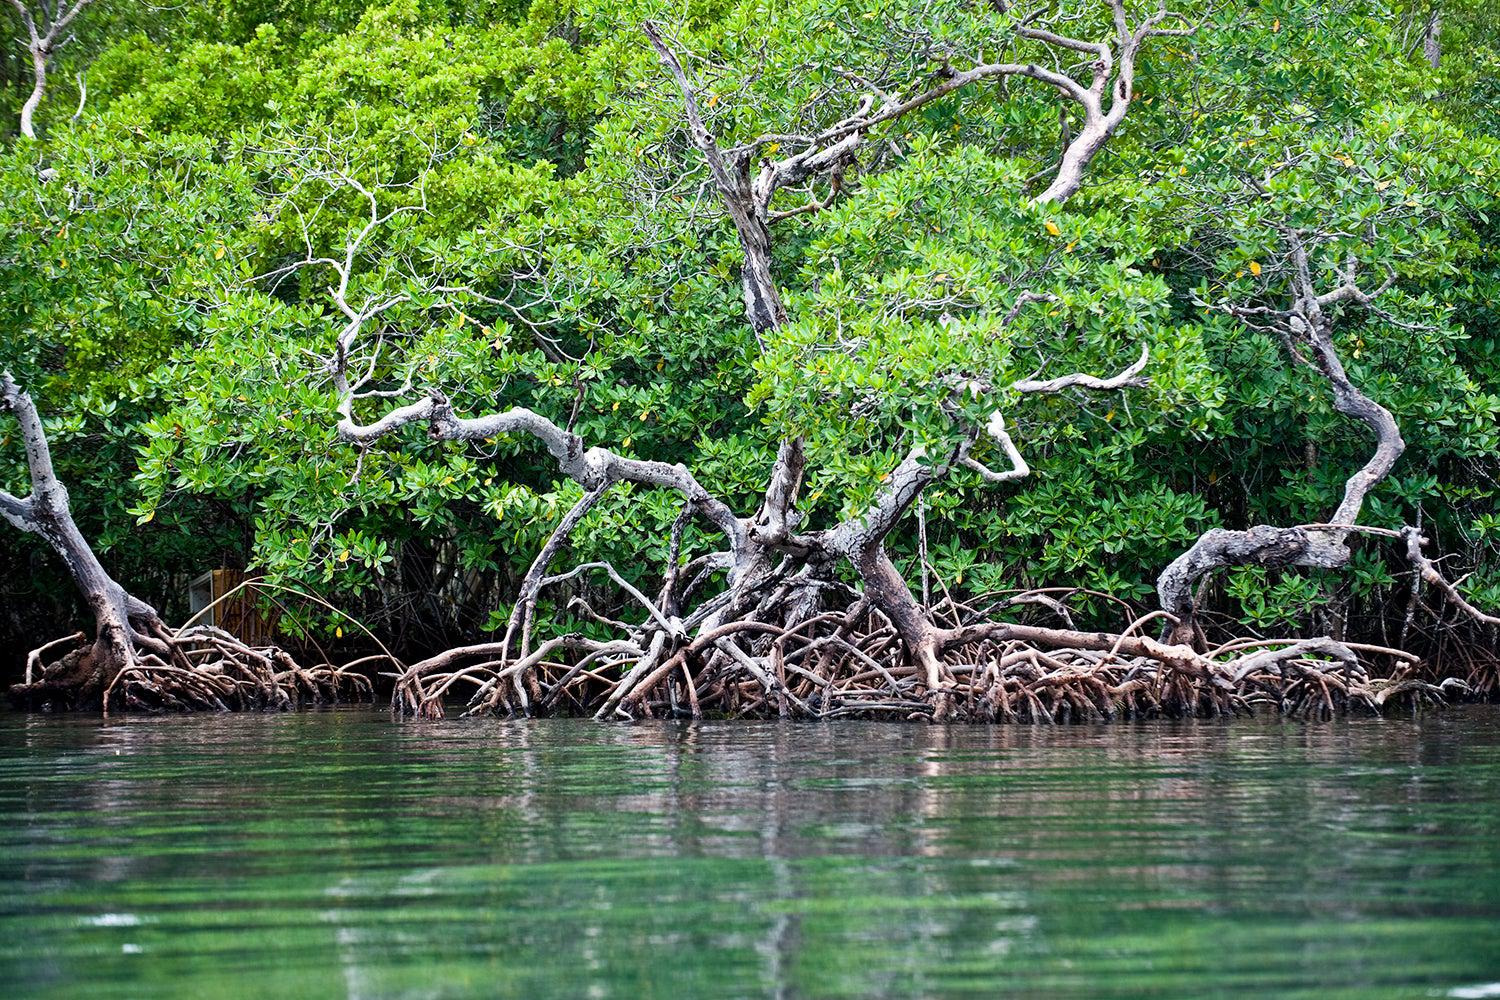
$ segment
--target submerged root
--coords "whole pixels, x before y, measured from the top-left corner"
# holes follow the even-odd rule
[[[81,634],[43,646],[29,656],[25,682],[10,687],[10,699],[19,706],[32,709],[161,712],[202,710],[223,711],[275,711],[306,705],[373,699],[372,681],[351,664],[340,667],[327,662],[311,666],[300,664],[290,653],[275,646],[252,647],[220,629],[201,625],[175,630],[162,626],[120,656],[111,656],[103,644],[86,642]],[[59,647],[72,647],[54,662],[46,661]]]
[[[464,714],[536,715],[565,714],[611,719],[732,717],[814,719],[849,717],[981,722],[1012,721],[1058,723],[1128,719],[1236,716],[1264,709],[1302,718],[1327,718],[1344,712],[1376,712],[1446,700],[1469,690],[1459,679],[1435,683],[1423,675],[1418,657],[1395,649],[1320,639],[1239,641],[1201,652],[1185,645],[1165,645],[1140,633],[1159,613],[1137,621],[1120,633],[1092,633],[971,619],[971,609],[951,605],[934,608],[933,620],[950,620],[932,662],[916,663],[886,618],[860,601],[843,613],[822,613],[792,625],[749,619],[720,624],[691,635],[644,624],[625,639],[605,641],[572,634],[549,640],[524,656],[507,655],[503,642],[456,649],[410,667],[397,677],[392,703],[397,714],[439,718],[458,690],[470,694]]]

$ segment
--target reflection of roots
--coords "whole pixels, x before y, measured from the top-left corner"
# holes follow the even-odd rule
[[[220,629],[199,625],[175,631],[158,625],[154,635],[141,638],[120,663],[102,653],[100,644],[88,644],[80,634],[48,645],[30,654],[26,682],[11,687],[11,699],[24,707],[158,712],[198,710],[230,711],[279,710],[303,705],[372,698],[372,682],[362,674],[326,663],[310,667],[299,664],[289,653],[276,647],[252,647]],[[48,656],[63,645],[73,647],[56,661],[42,666]]]
[[[933,621],[950,620],[934,670],[914,662],[889,621],[862,600],[846,611],[820,614],[788,626],[750,619],[727,622],[690,635],[649,622],[612,642],[575,635],[551,639],[520,655],[500,642],[452,650],[406,669],[397,679],[392,706],[402,714],[441,717],[445,700],[460,690],[470,696],[466,714],[586,714],[604,718],[732,716],[813,719],[847,717],[981,721],[1073,722],[1122,718],[1208,717],[1251,713],[1260,705],[1294,716],[1318,717],[1440,700],[1466,687],[1454,679],[1437,686],[1417,676],[1417,658],[1396,649],[1323,640],[1242,640],[1202,652],[1154,641],[1138,633],[1152,615],[1115,634],[971,620],[966,608],[946,602],[933,609]],[[1024,595],[1006,603],[1052,603],[1042,595]]]

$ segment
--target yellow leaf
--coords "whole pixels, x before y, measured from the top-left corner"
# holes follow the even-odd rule
[[[343,631],[341,627],[336,627],[335,632],[335,638],[343,638]]]
[[[934,283],[944,283],[950,280],[948,273],[941,273],[933,277]]]
[[[1257,261],[1251,261],[1248,266],[1251,274],[1258,277],[1262,272],[1262,267]]]
[[[659,372],[663,370],[664,366],[664,359],[659,360],[656,366],[656,370]]]
[[[1105,414],[1104,419],[1107,422],[1112,420],[1115,415],[1116,411],[1112,409]]]
[[[1375,189],[1382,192],[1389,188],[1392,182],[1388,180],[1375,183]]]
[[[339,563],[347,563],[350,557],[350,553],[347,549],[340,552],[338,559]]]
[[[222,245],[218,245],[215,250],[214,255],[214,260],[222,260],[226,253],[226,248]]]
[[[140,516],[138,519],[138,524],[145,524],[150,522],[154,519],[155,513],[154,509]]]
[[[616,401],[612,404],[611,411],[613,412],[618,410],[620,406],[620,401]]]
[[[632,441],[631,437],[628,436],[623,439],[622,446],[626,448],[630,447]]]
[[[1060,235],[1060,229],[1054,221],[1048,220],[1046,224],[1046,230],[1050,235],[1055,236]]]

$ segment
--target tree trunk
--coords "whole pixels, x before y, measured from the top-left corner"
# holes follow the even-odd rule
[[[28,138],[36,138],[34,123],[34,115],[44,97],[47,83],[48,66],[50,54],[42,47],[33,44],[30,49],[34,75],[34,88],[22,108],[20,118],[20,132]]]
[[[8,410],[17,418],[25,448],[32,487],[30,495],[20,499],[0,490],[0,513],[20,530],[40,536],[62,560],[95,620],[95,638],[91,647],[75,656],[61,679],[74,689],[76,698],[87,701],[100,694],[121,670],[132,664],[138,647],[158,647],[163,626],[154,608],[131,595],[108,574],[73,519],[68,492],[55,473],[43,425],[31,397],[6,374],[0,377],[0,409]]]
[[[1371,297],[1358,291],[1351,276],[1347,283],[1320,297],[1312,287],[1306,253],[1299,237],[1291,238],[1299,272],[1298,304],[1285,315],[1286,330],[1297,360],[1316,369],[1332,387],[1335,411],[1364,423],[1376,439],[1375,450],[1367,462],[1347,479],[1342,499],[1326,524],[1289,527],[1258,525],[1242,531],[1215,529],[1208,531],[1163,571],[1156,584],[1161,608],[1178,620],[1170,633],[1172,643],[1190,643],[1199,638],[1194,595],[1199,583],[1210,573],[1237,566],[1339,568],[1349,564],[1348,540],[1369,493],[1387,478],[1406,446],[1393,414],[1351,382],[1334,345],[1331,322],[1323,310],[1334,303],[1348,301],[1368,303]],[[1295,352],[1302,347],[1312,352],[1310,360]]]
[[[1053,180],[1047,189],[1035,199],[1038,204],[1060,203],[1069,199],[1081,188],[1087,170],[1091,162],[1107,143],[1114,130],[1114,125],[1104,121],[1088,124],[1066,148]]]
[[[1441,34],[1441,12],[1435,8],[1429,16],[1424,33],[1423,46],[1423,54],[1431,68],[1436,69],[1440,67],[1442,57]]]

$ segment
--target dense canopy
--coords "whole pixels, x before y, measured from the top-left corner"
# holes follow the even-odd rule
[[[1004,611],[1004,594],[1077,587],[1063,612],[1069,626],[1114,628],[1163,607],[1187,645],[1263,633],[1435,651],[1484,637],[1493,624],[1462,610],[1500,606],[1500,14],[1484,0],[1193,0],[1167,9],[1150,0],[598,3],[593,0],[204,0],[157,9],[111,0],[85,4],[53,52],[32,138],[20,133],[21,108],[38,87],[20,28],[27,7],[56,20],[71,5],[16,2],[1,107],[15,129],[0,156],[0,364],[36,401],[79,524],[116,580],[170,617],[184,617],[188,581],[214,566],[245,568],[328,599],[407,659],[501,637],[606,636],[643,608],[694,626],[769,616],[788,626],[862,599],[888,618],[912,660],[957,643],[960,607],[1022,623],[1055,614],[1044,596]],[[0,562],[0,649],[27,648],[76,627],[74,586],[42,536],[10,534]],[[0,415],[0,485],[22,497],[32,488],[15,415]],[[295,623],[321,642],[351,641],[332,611]],[[691,591],[734,595],[694,620]]]

